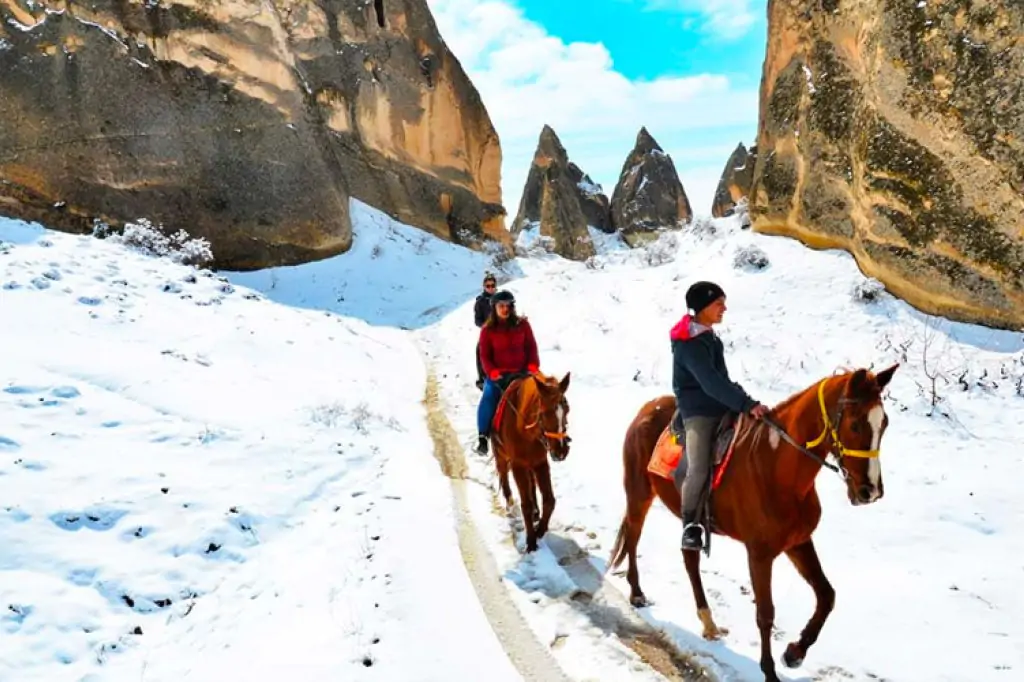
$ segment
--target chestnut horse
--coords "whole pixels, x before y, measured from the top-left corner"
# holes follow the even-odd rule
[[[512,494],[508,478],[510,468],[519,492],[521,512],[526,532],[526,552],[537,550],[537,540],[546,534],[555,504],[555,498],[551,481],[548,452],[555,461],[562,461],[568,456],[571,440],[567,433],[568,402],[565,397],[570,381],[569,372],[560,380],[537,373],[513,380],[504,393],[503,401],[507,401],[497,418],[498,422],[491,435],[491,441],[502,493],[508,506],[512,505]],[[543,501],[543,513],[538,516],[536,491],[538,487]]]
[[[797,641],[788,644],[782,660],[788,667],[798,667],[817,638],[834,605],[835,593],[821,566],[811,537],[820,520],[821,508],[814,482],[823,465],[843,475],[852,505],[872,504],[883,496],[884,490],[878,455],[881,438],[888,425],[881,396],[898,365],[875,374],[863,369],[827,377],[777,405],[762,422],[740,430],[718,488],[711,495],[712,532],[738,540],[746,546],[761,645],[760,666],[767,682],[778,681],[771,649],[771,633],[775,611],[771,591],[773,562],[783,552],[816,594],[816,608]],[[634,607],[648,603],[640,587],[636,562],[637,546],[646,516],[656,495],[678,517],[681,513],[681,495],[673,482],[646,470],[656,444],[676,408],[674,396],[664,396],[645,403],[626,431],[623,454],[627,509],[617,536],[608,570],[614,569],[628,556],[627,577]],[[714,623],[701,580],[699,551],[682,551],[705,639],[715,639],[729,632]],[[827,461],[831,454],[836,464]]]

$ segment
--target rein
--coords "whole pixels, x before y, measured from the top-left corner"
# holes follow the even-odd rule
[[[846,403],[858,402],[840,397],[837,413],[835,420],[830,418],[825,404],[824,389],[828,379],[826,378],[819,383],[818,390],[818,401],[824,423],[823,431],[817,438],[802,445],[796,442],[786,431],[783,427],[766,415],[763,419],[771,427],[777,431],[784,440],[796,449],[825,467],[840,474],[844,479],[848,479],[849,475],[843,463],[844,457],[875,458],[879,457],[879,450],[852,450],[847,448],[842,444],[838,431],[838,426],[841,422],[843,408]],[[811,450],[824,442],[830,436],[831,438],[831,451],[838,462],[838,466],[831,464]]]

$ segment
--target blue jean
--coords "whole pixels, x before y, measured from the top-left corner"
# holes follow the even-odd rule
[[[489,435],[492,421],[502,394],[501,388],[489,378],[485,378],[481,398],[478,407],[477,419],[479,435]]]

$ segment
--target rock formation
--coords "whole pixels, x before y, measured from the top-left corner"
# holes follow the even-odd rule
[[[863,271],[921,310],[962,320],[1009,328],[1024,327],[1024,78],[1024,5],[989,0],[909,2],[894,0],[826,0],[810,4],[793,0],[769,0],[768,46],[762,78],[757,161],[750,205],[755,231],[793,236],[816,248],[844,248],[852,253]]]
[[[94,0],[88,3],[0,0],[0,214],[35,220],[64,230],[87,231],[95,218],[116,226],[140,217],[210,239],[219,267],[243,269],[315,259],[347,250],[352,240],[347,201],[351,195],[401,220],[457,242],[472,245],[487,237],[508,243],[500,192],[501,155],[498,138],[477,92],[440,37],[425,0],[374,0],[370,2],[328,2],[233,0]]]
[[[573,162],[568,163],[568,175],[579,199],[581,208],[587,220],[588,225],[608,234],[614,233],[615,229],[612,223],[609,198],[605,194],[601,185],[596,183]]]
[[[677,229],[691,220],[692,214],[691,207],[670,156],[666,154],[645,128],[641,128],[637,136],[635,146],[626,159],[611,198],[612,223],[630,245],[635,246],[658,229]]]
[[[753,179],[754,168],[756,161],[756,144],[748,150],[741,142],[728,159],[716,190],[712,207],[712,215],[717,218],[733,215],[736,204],[743,198],[749,198]]]
[[[569,161],[567,153],[554,130],[545,124],[540,134],[537,147],[521,198],[518,212],[512,226],[512,233],[515,238],[521,231],[539,223],[540,236],[549,237],[554,241],[554,251],[564,257],[576,260],[584,260],[595,253],[587,224],[607,232],[612,232],[608,199],[580,168]]]

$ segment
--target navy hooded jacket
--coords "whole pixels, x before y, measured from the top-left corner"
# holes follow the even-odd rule
[[[697,324],[690,315],[685,315],[672,329],[670,334],[673,358],[673,370],[672,387],[680,417],[684,419],[698,416],[719,417],[729,412],[746,413],[757,404],[739,384],[730,380],[724,357],[724,347],[718,336],[709,328]]]

